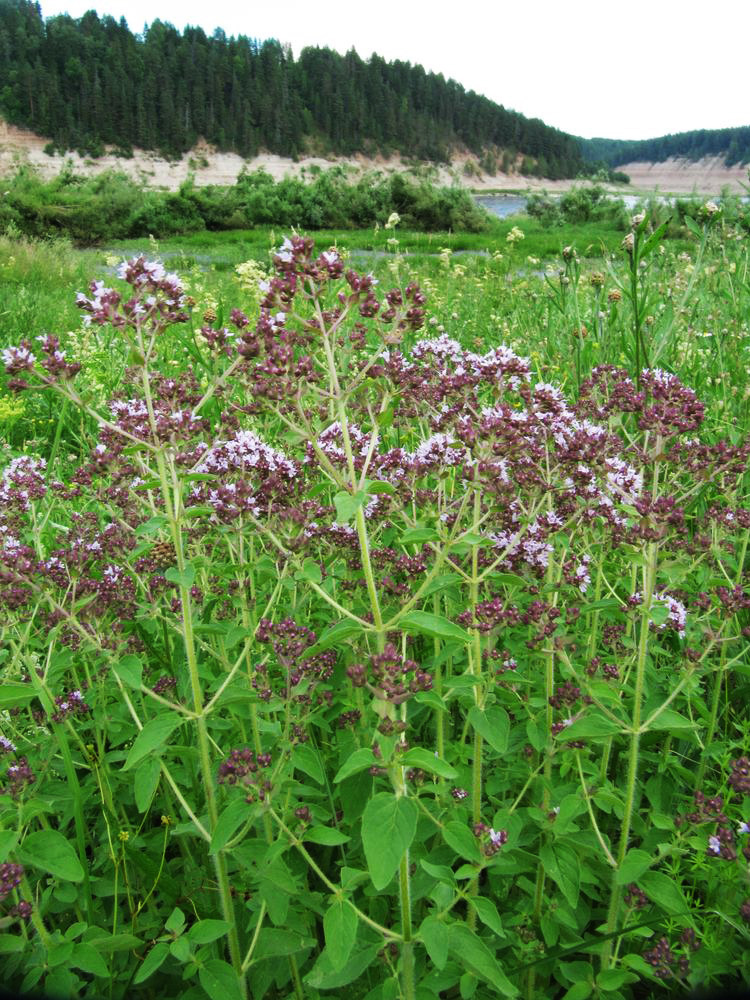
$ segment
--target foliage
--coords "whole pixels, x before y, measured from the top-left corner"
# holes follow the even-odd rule
[[[596,221],[606,221],[616,228],[625,230],[627,223],[627,216],[622,199],[610,197],[600,185],[576,185],[558,197],[551,198],[546,192],[530,193],[527,200],[526,211],[531,217],[539,219],[546,227],[559,226],[565,223],[578,224]]]
[[[247,228],[260,225],[297,226],[305,229],[366,227],[384,223],[395,210],[409,227],[429,231],[462,230],[475,233],[487,229],[488,218],[466,190],[457,187],[441,188],[411,174],[365,174],[354,177],[340,167],[318,173],[308,182],[290,178],[275,182],[267,172],[243,173],[233,187],[199,187],[189,180],[175,193],[144,189],[124,174],[109,171],[92,178],[82,178],[66,168],[48,183],[26,167],[11,178],[0,206],[0,227],[11,225],[28,236],[63,234],[83,245],[152,234],[158,238],[199,231]]]
[[[744,875],[750,825],[748,694],[748,565],[747,236],[709,202],[688,223],[689,251],[668,242],[647,217],[632,219],[619,260],[591,267],[570,244],[544,277],[516,273],[528,250],[527,225],[494,256],[407,261],[396,252],[375,261],[380,284],[332,247],[315,255],[310,240],[294,237],[271,255],[273,269],[245,266],[238,276],[264,280],[259,316],[247,317],[256,292],[236,284],[233,270],[190,276],[189,302],[178,278],[141,256],[78,297],[89,335],[9,344],[2,353],[15,402],[51,397],[60,415],[54,435],[8,454],[0,486],[3,647],[2,944],[6,982],[63,996],[320,997],[346,992],[354,998],[516,995],[622,1000],[750,977],[746,945],[750,907]],[[108,359],[110,385],[92,365],[92,347]]]

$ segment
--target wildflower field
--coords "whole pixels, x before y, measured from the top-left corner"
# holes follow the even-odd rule
[[[459,238],[405,236],[392,218],[363,257],[354,234],[232,234],[201,248],[139,245],[84,252],[63,244],[0,238],[0,345],[5,372],[0,404],[0,946],[4,984],[61,998],[422,1000],[503,997],[622,1000],[688,994],[693,987],[750,982],[750,723],[749,230],[711,202],[696,209],[676,238],[644,212],[600,244],[568,226],[532,246],[530,219],[517,219],[463,257]]]

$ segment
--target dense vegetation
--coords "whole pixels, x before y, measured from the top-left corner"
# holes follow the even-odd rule
[[[356,151],[391,153],[428,160],[447,160],[451,149],[461,145],[479,155],[492,148],[503,152],[509,165],[518,153],[527,157],[526,169],[551,178],[575,176],[584,166],[575,138],[498,105],[450,80],[405,62],[390,63],[375,55],[365,62],[353,51],[342,57],[329,49],[306,48],[295,61],[289,48],[271,40],[262,42],[241,36],[229,38],[218,28],[209,38],[199,27],[178,31],[157,19],[140,36],[131,32],[126,23],[89,12],[78,20],[65,15],[43,19],[39,4],[24,0],[0,0],[0,113],[9,121],[49,137],[61,149],[76,148],[96,155],[107,143],[127,152],[134,146],[174,155],[192,148],[200,136],[217,147],[251,157],[262,149],[290,157],[309,151],[349,154]]]
[[[353,233],[312,240],[263,232],[237,270],[183,261],[174,275],[150,258],[74,251],[69,244],[0,237],[1,384],[0,409],[0,944],[5,984],[64,998],[252,1000],[452,1000],[493,996],[582,1000],[640,1000],[750,979],[748,859],[750,855],[750,595],[748,237],[732,203],[706,203],[684,219],[690,242],[665,241],[665,227],[638,211],[604,262],[585,260],[572,225],[558,231],[562,251],[544,262],[529,255],[530,225],[521,219],[485,255],[405,258],[398,250],[412,238],[390,229],[390,253],[358,264]]]
[[[635,161],[661,162],[671,157],[682,157],[693,160],[709,157],[722,156],[727,167],[747,163],[750,159],[750,126],[710,130],[695,130],[648,139],[631,141],[601,138],[580,141],[583,158],[589,162],[603,163],[612,167]]]
[[[205,230],[245,229],[262,224],[310,229],[384,226],[392,213],[396,213],[408,227],[424,231],[483,231],[490,221],[465,188],[438,188],[417,173],[398,173],[388,176],[376,172],[353,178],[341,167],[324,172],[315,171],[309,182],[291,178],[276,182],[264,171],[242,174],[234,186],[197,186],[189,180],[173,193],[144,188],[124,174],[108,172],[87,179],[66,169],[47,183],[31,170],[23,169],[7,181],[0,207],[0,230],[12,225],[18,232],[33,236],[66,235],[81,245],[147,235],[159,238]]]

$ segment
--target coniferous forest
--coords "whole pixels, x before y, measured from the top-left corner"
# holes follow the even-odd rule
[[[498,105],[450,80],[406,62],[388,62],[376,55],[364,61],[354,50],[342,56],[326,48],[305,48],[295,60],[290,49],[277,41],[227,36],[218,28],[210,37],[202,29],[189,27],[182,32],[158,19],[137,35],[124,22],[89,12],[77,20],[66,15],[44,18],[39,4],[25,0],[0,0],[0,114],[9,122],[48,137],[59,150],[76,149],[93,156],[114,145],[126,155],[135,146],[175,157],[191,149],[200,137],[221,149],[250,157],[262,150],[293,157],[307,153],[347,155],[357,152],[391,154],[436,161],[448,160],[451,151],[462,147],[478,155],[493,147],[505,152],[509,164],[519,153],[528,159],[523,170],[552,178],[576,176],[584,167],[576,138]]]
[[[707,157],[722,156],[727,167],[750,162],[750,126],[732,128],[694,130],[643,140],[622,140],[599,138],[581,141],[583,156],[588,161],[602,163],[612,167],[635,161],[662,162],[670,157],[683,157],[690,160],[697,160]]]

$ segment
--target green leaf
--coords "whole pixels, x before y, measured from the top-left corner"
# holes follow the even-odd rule
[[[7,933],[3,933],[0,937],[0,954],[9,954],[23,951],[26,944],[26,939],[21,936],[14,935]]]
[[[147,757],[137,768],[134,775],[134,795],[137,808],[142,813],[148,809],[159,782],[161,771],[160,759],[156,757]]]
[[[328,628],[319,638],[316,643],[305,651],[305,656],[308,657],[338,645],[343,641],[356,635],[360,635],[364,630],[363,626],[356,622],[350,619],[345,619]]]
[[[256,960],[289,956],[314,946],[317,942],[312,938],[304,936],[297,932],[271,927],[264,927],[260,933],[255,954]]]
[[[620,726],[614,721],[590,708],[585,715],[563,730],[559,738],[564,741],[584,739],[604,739],[620,731]]]
[[[17,707],[21,707],[29,703],[37,695],[31,684],[26,684],[4,680],[0,686],[0,709],[5,709]]]
[[[702,231],[699,225],[690,217],[686,215],[684,218],[684,222],[689,231],[700,240],[703,235]]]
[[[132,934],[124,933],[112,935],[100,931],[100,936],[93,936],[89,939],[89,943],[95,944],[96,949],[100,952],[111,953],[126,951],[131,951],[143,945],[143,941]]]
[[[109,978],[110,974],[110,970],[100,954],[90,943],[83,942],[75,945],[72,956],[68,963],[73,967],[80,969],[85,972],[101,978]]]
[[[135,533],[137,536],[154,534],[168,525],[168,519],[163,515],[157,515],[138,525],[135,529]]]
[[[181,934],[184,929],[186,921],[183,911],[176,906],[165,923],[165,929],[171,933],[176,934]]]
[[[178,937],[170,943],[169,948],[170,954],[178,961],[183,964],[188,962],[191,957],[191,952],[190,943],[186,937]]]
[[[664,602],[656,602],[653,603],[649,612],[649,617],[652,624],[656,626],[660,626],[665,625],[669,618],[671,613],[669,606]]]
[[[577,982],[566,991],[561,1000],[587,1000],[593,991],[593,987],[591,983],[585,982]]]
[[[242,996],[234,970],[228,963],[218,959],[210,959],[199,968],[199,976],[200,984],[212,1000],[242,1000]]]
[[[300,571],[296,574],[295,579],[312,582],[319,585],[322,581],[322,573],[319,564],[311,558],[306,558]]]
[[[434,528],[420,527],[406,529],[402,531],[398,539],[399,543],[404,545],[409,544],[421,544],[426,542],[439,540],[440,535]]]
[[[463,923],[456,923],[450,926],[450,950],[462,966],[468,968],[495,988],[500,995],[508,997],[515,997],[519,995],[519,991],[504,974],[494,956],[484,942]]]
[[[66,838],[59,832],[52,830],[43,830],[27,835],[18,852],[21,862],[40,869],[64,880],[74,882],[81,882],[84,877],[84,871],[74,849]]]
[[[193,943],[199,945],[208,944],[225,936],[231,928],[231,924],[225,920],[211,919],[203,919],[191,926],[187,934],[188,939]]]
[[[238,798],[228,804],[219,817],[211,840],[209,849],[211,853],[217,853],[222,850],[237,830],[251,816],[251,811],[247,802],[242,798]]]
[[[128,753],[123,769],[125,771],[132,768],[148,755],[154,753],[162,748],[171,734],[181,723],[181,718],[174,713],[165,713],[148,721],[139,733]]]
[[[314,989],[325,990],[339,989],[358,979],[371,964],[380,948],[380,944],[375,944],[355,953],[341,970],[333,969],[327,950],[322,952],[311,971],[305,976],[305,983]]]
[[[495,904],[488,898],[479,896],[475,897],[470,897],[470,901],[476,910],[479,917],[485,925],[491,929],[496,935],[503,938],[506,936]]]
[[[437,968],[442,970],[445,966],[447,961],[449,948],[449,928],[435,916],[428,916],[422,922],[419,929],[418,935],[424,944],[430,959]]]
[[[423,858],[419,860],[421,866],[430,876],[449,885],[454,886],[456,882],[455,876],[453,871],[450,867],[443,865],[436,865]]]
[[[651,254],[666,231],[668,225],[671,220],[671,216],[659,226],[644,243],[640,250],[639,256],[639,260],[643,260]]]
[[[339,971],[346,965],[355,943],[358,926],[358,919],[357,915],[351,906],[342,900],[337,899],[329,907],[324,916],[324,933],[326,946],[332,967],[335,971]]]
[[[505,572],[491,573],[491,579],[493,583],[500,584],[511,587],[527,586],[528,581],[516,574]]]
[[[350,837],[345,834],[341,831],[333,827],[315,826],[306,830],[302,836],[302,840],[312,843],[328,846],[335,846],[340,845],[349,841]]]
[[[596,978],[596,985],[602,990],[617,990],[624,985],[635,980],[636,977],[622,969],[607,969],[600,971]]]
[[[447,618],[422,611],[412,611],[399,620],[398,627],[408,632],[415,632],[446,640],[457,640],[463,643],[468,643],[472,640],[468,631],[452,622]]]
[[[362,817],[362,842],[372,882],[376,889],[383,889],[390,881],[397,869],[416,832],[418,809],[412,799],[404,796],[397,797],[387,792],[376,794],[368,803]]]
[[[650,899],[668,913],[674,915],[684,915],[689,909],[687,901],[679,885],[675,880],[660,872],[646,871],[638,880],[638,884],[646,893]]]
[[[684,738],[685,730],[694,730],[697,724],[686,717],[671,709],[664,709],[653,721],[648,724],[649,731],[654,730],[665,730],[681,734]]]
[[[17,843],[18,833],[12,830],[0,831],[0,863],[4,862]]]
[[[423,596],[426,597],[445,589],[460,583],[462,579],[459,574],[453,573],[446,573],[438,576],[433,579],[423,591]]]
[[[434,754],[423,748],[414,748],[406,752],[401,758],[402,765],[408,767],[413,767],[436,774],[447,779],[452,779],[457,777],[457,771],[451,766]]]
[[[416,703],[426,705],[433,709],[440,711],[447,711],[447,706],[444,700],[434,691],[421,691],[416,694],[414,699]]]
[[[649,869],[654,859],[645,851],[638,849],[631,849],[627,853],[619,869],[616,874],[616,883],[622,885],[638,881],[643,873]]]
[[[225,649],[229,651],[242,640],[249,638],[253,634],[251,630],[239,625],[231,625],[227,633],[224,642]]]
[[[461,857],[470,861],[481,861],[481,855],[477,839],[469,828],[458,821],[454,820],[447,823],[442,832],[445,842]]]
[[[352,753],[336,774],[333,780],[335,784],[339,783],[348,777],[361,771],[378,764],[378,762],[370,748],[361,748]]]
[[[307,775],[321,785],[325,783],[325,776],[322,764],[318,752],[312,747],[307,744],[300,744],[294,750],[291,757],[291,761],[293,766]]]
[[[366,479],[366,492],[371,495],[380,494],[387,494],[392,495],[396,493],[396,489],[394,485],[389,482],[381,480],[371,481]]]
[[[118,678],[127,686],[139,691],[142,683],[143,665],[140,659],[134,655],[127,655],[119,660],[114,666],[114,671]]]
[[[341,491],[334,496],[334,503],[337,514],[337,523],[342,524],[347,524],[367,500],[367,493],[360,490],[353,494],[345,491]]]
[[[471,724],[487,743],[500,754],[506,754],[510,730],[510,721],[506,711],[498,706],[492,706],[484,711],[475,705],[470,709],[468,717]]]
[[[553,844],[543,844],[540,849],[539,855],[546,872],[557,884],[566,900],[573,909],[577,908],[580,888],[580,866],[578,858],[574,850],[559,841]]]
[[[182,570],[172,567],[166,570],[164,575],[167,580],[187,590],[192,587],[195,579],[195,570],[193,566],[190,562],[186,562]]]

